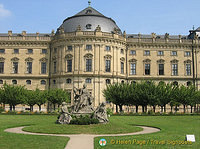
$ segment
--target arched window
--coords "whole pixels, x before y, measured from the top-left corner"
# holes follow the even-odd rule
[[[121,83],[124,84],[124,80],[122,80]]]
[[[31,85],[31,80],[26,80],[26,84],[28,85]]]
[[[91,83],[91,78],[88,78],[84,81],[87,83]]]
[[[68,78],[66,81],[67,84],[71,84],[72,80]]]
[[[193,84],[191,83],[193,82],[189,81],[187,82],[187,86],[189,86]]]
[[[41,80],[41,85],[46,85],[46,81],[45,80]]]
[[[0,84],[3,84],[3,80],[0,80]]]
[[[17,84],[17,80],[12,80],[12,84]]]
[[[176,81],[174,81],[173,84],[174,86],[178,86],[178,82]]]
[[[110,79],[106,79],[106,84],[110,84],[111,83]]]

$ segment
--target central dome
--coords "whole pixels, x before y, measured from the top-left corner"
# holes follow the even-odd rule
[[[65,33],[71,32],[75,32],[77,30],[78,26],[80,26],[82,31],[95,31],[97,26],[99,25],[101,27],[101,31],[104,32],[112,33],[115,31],[121,34],[121,30],[119,28],[116,24],[114,20],[103,15],[93,8],[91,7],[87,7],[87,8],[83,10],[77,14],[64,20],[62,26],[61,24],[60,28],[63,28]]]

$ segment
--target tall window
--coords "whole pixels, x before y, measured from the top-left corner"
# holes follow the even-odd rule
[[[4,62],[0,62],[0,73],[4,73]]]
[[[178,64],[172,64],[172,75],[177,76],[178,74]]]
[[[111,71],[111,67],[110,69],[111,65],[111,61],[110,60],[106,60],[105,70],[106,72],[110,72]]]
[[[57,65],[55,61],[53,64],[53,69],[54,71],[52,72],[56,73],[57,71],[56,65]]]
[[[32,72],[32,62],[27,62],[27,73],[31,74]]]
[[[187,76],[191,75],[191,64],[186,64],[186,75],[189,75]]]
[[[16,73],[14,74],[18,73],[18,62],[13,62],[13,73]]]
[[[72,60],[70,59],[71,60],[67,60],[67,72],[72,72]]]
[[[130,63],[130,74],[132,75],[136,75],[136,63]]]
[[[91,72],[92,70],[92,59],[86,59],[86,72]]]
[[[46,62],[41,62],[41,74],[46,74],[46,69],[47,71],[46,67],[46,65],[47,67]]]
[[[164,75],[164,64],[158,64],[159,66],[159,75]]]
[[[145,64],[145,75],[150,75],[150,64]]]
[[[121,74],[124,74],[124,62],[121,62]]]

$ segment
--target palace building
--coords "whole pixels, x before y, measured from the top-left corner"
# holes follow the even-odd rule
[[[34,33],[26,33],[26,30],[21,33],[12,33],[12,30],[7,33],[0,33],[0,86],[5,83],[10,84],[25,85],[27,89],[34,89],[38,88],[42,90],[46,90],[50,88],[60,88],[65,89],[71,93],[71,97],[73,100],[73,87],[81,88],[85,82],[88,89],[95,99],[94,106],[98,106],[101,102],[105,101],[102,92],[106,87],[106,85],[115,82],[136,82],[142,80],[153,80],[156,82],[164,81],[179,84],[189,85],[193,83],[198,87],[199,83],[200,74],[198,70],[200,70],[200,42],[198,36],[200,33],[200,28],[188,31],[188,35],[170,35],[166,33],[165,35],[157,35],[154,33],[148,35],[140,34],[134,34],[123,32],[117,25],[115,21],[110,18],[105,16],[90,6],[71,17],[66,18],[57,30],[47,34]]]

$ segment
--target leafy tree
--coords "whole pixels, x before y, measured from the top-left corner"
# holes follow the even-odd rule
[[[37,95],[34,90],[26,90],[25,93],[24,103],[29,106],[30,106],[30,111],[33,111],[33,107],[36,103]]]
[[[35,91],[36,97],[37,95],[36,101],[35,101],[39,108],[39,111],[41,111],[41,105],[45,104],[47,101],[47,99],[48,91],[44,90],[45,91],[42,91],[38,89],[36,89]]]

